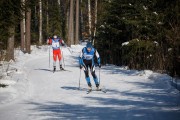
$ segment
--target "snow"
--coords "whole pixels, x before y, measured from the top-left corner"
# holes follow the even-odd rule
[[[129,43],[130,42],[126,42],[122,43],[122,46],[128,45]]]
[[[154,41],[154,45],[155,43],[157,47],[158,45],[160,44],[156,41]]]
[[[96,91],[91,92],[90,94],[86,94],[87,86],[85,79],[84,72],[79,69],[78,61],[78,57],[81,50],[85,45],[85,43],[82,45],[73,45],[70,47],[62,47],[64,59],[65,69],[68,71],[61,71],[53,73],[51,72],[52,68],[52,51],[50,47],[46,46],[39,47],[35,46],[32,46],[32,54],[25,54],[18,50],[15,53],[16,61],[11,63],[10,67],[12,71],[1,79],[0,83],[8,84],[9,86],[4,88],[0,88],[0,119],[5,120],[72,120],[80,119],[109,120],[137,120],[179,120],[180,114],[180,95],[178,90],[171,86],[171,77],[165,74],[161,74],[148,70],[139,71],[135,70],[130,70],[124,66],[120,67],[113,65],[105,65],[100,69],[96,67],[96,73],[100,81],[101,87],[107,89],[107,93]],[[91,80],[94,90],[95,86],[91,75]],[[78,89],[80,81],[80,91]],[[49,54],[51,59],[49,60]],[[50,67],[48,66],[50,61]]]
[[[154,15],[158,15],[158,13],[156,11],[152,13],[156,14]]]
[[[143,9],[145,10],[149,9],[145,6],[143,6]]]

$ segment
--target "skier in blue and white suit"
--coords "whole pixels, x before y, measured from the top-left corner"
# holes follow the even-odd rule
[[[90,81],[89,72],[88,68],[90,68],[91,73],[92,75],[97,88],[98,90],[99,88],[99,84],[98,79],[95,73],[95,68],[94,57],[96,54],[97,60],[99,67],[101,67],[100,61],[100,57],[99,54],[95,48],[94,49],[92,45],[89,41],[86,45],[87,46],[83,48],[80,54],[79,62],[80,66],[80,69],[84,68],[85,77],[88,85],[90,90],[91,88],[92,90],[92,86]]]

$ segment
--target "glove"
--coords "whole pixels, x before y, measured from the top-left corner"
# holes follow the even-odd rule
[[[100,64],[100,58],[97,59],[98,64]]]
[[[100,58],[98,58],[97,61],[99,67],[101,67],[100,60]]]
[[[84,66],[80,65],[80,69],[84,68],[82,67]]]
[[[83,62],[82,58],[79,58],[79,63],[82,67],[83,66]]]

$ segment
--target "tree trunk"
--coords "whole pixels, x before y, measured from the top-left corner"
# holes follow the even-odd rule
[[[74,44],[74,0],[71,0],[71,17],[70,15],[71,19],[70,17],[71,25],[70,27],[72,28],[70,28],[71,30],[71,38],[70,36],[71,40],[71,44]]]
[[[91,26],[92,28],[91,23],[91,5],[90,0],[88,0],[88,16],[89,20],[88,18],[89,22],[89,36],[91,39]]]
[[[9,29],[10,37],[8,39],[7,54],[7,61],[10,61],[11,59],[14,60],[14,39],[15,27],[14,26],[10,28]]]
[[[78,44],[79,42],[79,0],[76,0],[76,34],[75,34],[76,36],[75,40],[75,44]]]
[[[49,0],[47,0],[46,5],[47,3],[46,7],[47,5],[46,10],[47,10],[46,15],[46,21],[47,19],[46,24],[46,33],[49,38],[49,12],[48,12],[49,10],[48,3],[49,5],[48,1]]]
[[[43,1],[39,0],[39,45],[42,45],[42,2]]]
[[[97,19],[97,0],[95,0],[95,21],[94,28],[94,32],[93,39],[94,37],[93,42],[93,46],[94,44],[94,43],[96,36],[96,31]]]
[[[74,25],[73,21],[74,23],[73,18],[74,18],[73,15],[74,17],[73,12],[74,6],[73,8],[74,4],[74,0],[71,0],[70,3],[70,10],[69,21],[69,25],[68,29],[69,27],[68,34],[68,46],[72,46],[70,45],[74,43],[74,32],[73,27],[74,29]]]
[[[31,52],[30,45],[31,47],[31,9],[29,8],[27,8],[26,17],[26,52],[30,54]]]
[[[70,29],[69,25],[70,27],[69,22],[70,24],[69,19],[69,15],[70,11],[68,10],[67,9],[66,16],[66,23],[67,29],[66,30],[67,34],[66,35],[67,41],[66,41],[68,46],[70,46],[71,42],[70,43],[69,30]]]
[[[23,18],[20,22],[20,26],[21,36],[21,51],[24,51],[25,49],[25,13],[26,12],[22,11]],[[21,2],[22,6],[23,8],[24,6],[24,4],[25,0],[21,0],[22,4]]]
[[[82,41],[84,39],[83,32],[85,32],[85,28],[83,24],[83,9],[81,7],[80,12],[80,31],[81,35],[80,33],[81,37]],[[80,4],[84,3],[82,1],[82,0],[81,0]]]

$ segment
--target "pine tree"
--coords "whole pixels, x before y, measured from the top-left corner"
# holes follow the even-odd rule
[[[134,1],[130,0],[115,0],[111,1],[102,1],[101,4],[102,6],[100,11],[98,26],[97,34],[99,41],[95,44],[100,50],[100,52],[103,58],[102,60],[107,63],[121,64],[125,63],[126,65],[131,64],[134,68],[138,68],[139,60],[137,59],[141,58],[148,58],[149,50],[153,48],[150,43],[157,41],[156,47],[157,51],[150,59],[153,60],[153,64],[147,59],[141,61],[143,64],[140,69],[147,68],[147,66],[151,66],[150,70],[151,69],[158,69],[165,70],[169,69],[169,67],[174,69],[175,64],[179,64],[178,62],[179,49],[179,45],[177,41],[179,41],[179,33],[178,35],[179,27],[179,8],[180,4],[179,0],[172,1],[164,0],[150,0],[152,1],[144,0],[146,1],[138,0]],[[126,41],[130,41],[132,40],[139,40],[138,44],[136,44],[126,49],[126,52],[121,49],[121,44]],[[173,54],[174,58],[171,62],[165,57],[169,54],[168,51],[169,47],[175,48]],[[123,61],[127,54],[127,50],[132,51],[134,56],[129,56],[127,61]],[[177,72],[178,68],[175,68]],[[135,51],[130,50],[134,49]],[[176,61],[176,63],[172,62]],[[106,48],[106,50],[103,49]]]
[[[31,1],[26,1],[26,3],[25,3],[27,7],[26,10],[26,31],[25,29],[26,33],[25,36],[26,34],[26,45],[25,43],[26,47],[26,52],[30,54],[31,52],[31,11],[30,4],[31,6]]]
[[[1,0],[0,5],[0,29],[1,35],[0,35],[2,44],[1,48],[5,50],[6,48],[7,50],[7,59],[8,61],[12,59],[13,61],[14,59],[14,42],[15,28],[18,24],[22,16],[21,15],[21,7],[20,0],[19,1],[7,0]]]

